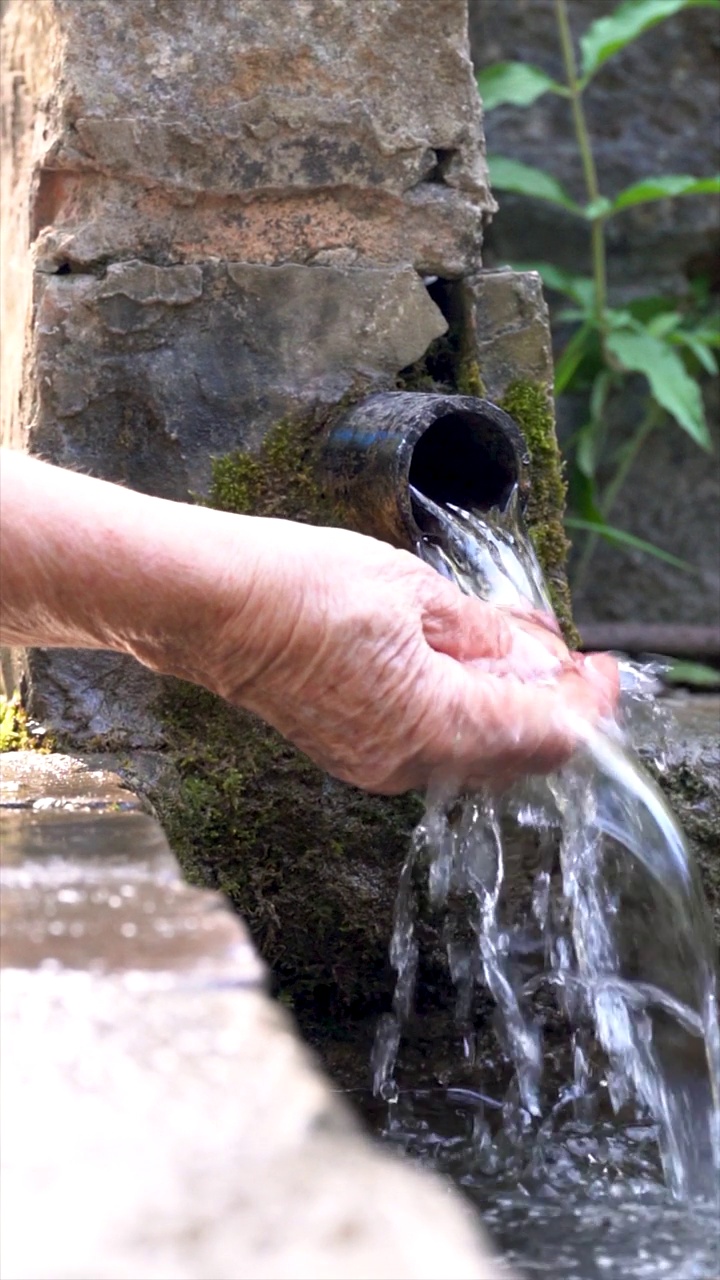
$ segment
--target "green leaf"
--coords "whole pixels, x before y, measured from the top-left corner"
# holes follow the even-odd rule
[[[674,311],[666,311],[657,315],[647,322],[646,327],[648,332],[658,338],[663,338],[678,329],[682,321],[682,316],[680,312]]]
[[[636,323],[631,311],[628,309],[606,308],[605,313],[605,320],[609,329],[614,330],[620,330],[641,328]]]
[[[699,7],[720,8],[720,0],[625,0],[613,13],[592,23],[580,40],[582,73],[586,81],[612,56],[654,26],[684,9]]]
[[[590,397],[590,411],[593,424],[599,424],[602,420],[607,398],[612,386],[614,374],[609,370],[604,368],[598,373],[593,384]]]
[[[609,525],[602,521],[596,521],[570,516],[566,516],[565,521],[566,527],[595,534],[616,545],[629,548],[650,555],[686,572],[697,574],[698,570],[687,562],[678,558],[658,547],[614,526]]]
[[[597,504],[597,497],[595,485],[593,478],[588,476],[575,465],[570,478],[570,488],[572,503],[572,509],[580,512],[580,517],[592,525],[606,524]],[[578,517],[566,517],[566,524],[570,519]]]
[[[646,179],[625,188],[612,200],[610,208],[615,212],[643,203],[686,195],[709,194],[720,194],[720,176],[713,176],[698,178],[687,175],[670,174]]]
[[[580,213],[579,207],[564,190],[554,177],[542,170],[505,156],[488,156],[488,163],[492,187],[538,198],[567,209],[575,213]]]
[[[558,322],[563,323],[581,323],[586,320],[588,314],[587,310],[580,310],[577,308],[568,307],[562,309],[556,313],[555,317]]]
[[[578,431],[575,455],[575,464],[584,477],[590,479],[594,477],[597,465],[597,434],[594,429],[594,425],[591,421]]]
[[[625,370],[643,374],[649,382],[652,396],[700,446],[709,451],[712,447],[704,413],[704,409],[699,385],[686,370],[681,358],[671,346],[646,331],[633,331],[618,329],[607,334],[606,349]]]
[[[522,107],[529,106],[546,92],[566,94],[566,89],[539,68],[519,61],[509,61],[491,65],[477,74],[476,80],[484,108],[486,112],[504,104],[510,104]]]
[[[568,387],[578,367],[590,348],[594,335],[592,328],[589,324],[584,324],[571,338],[556,363],[555,370],[555,394],[560,395]]]
[[[538,263],[518,264],[514,267],[519,272],[532,270],[538,273],[546,287],[568,297],[574,301],[587,312],[592,311],[594,304],[594,281],[589,277],[576,275],[552,263],[540,262]]]
[[[693,353],[700,364],[711,376],[716,376],[718,372],[718,361],[711,348],[695,334],[686,333],[681,330],[673,334],[673,341],[679,345],[685,346]]]
[[[646,325],[660,315],[669,312],[675,312],[678,304],[678,299],[674,297],[651,295],[645,295],[631,301],[628,305],[628,309],[633,317]]]
[[[681,660],[672,660],[663,675],[663,679],[666,683],[677,684],[706,688],[720,688],[720,670],[697,662]]]

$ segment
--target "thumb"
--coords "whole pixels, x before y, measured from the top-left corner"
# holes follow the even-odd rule
[[[501,659],[509,655],[512,647],[512,626],[500,610],[474,597],[464,595],[454,584],[434,572],[434,581],[428,580],[422,606],[422,625],[425,638],[432,649],[463,662],[479,659]]]

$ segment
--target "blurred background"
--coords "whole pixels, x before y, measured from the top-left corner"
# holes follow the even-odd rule
[[[558,382],[558,429],[567,464],[575,614],[587,638],[631,649],[667,650],[717,666],[720,655],[720,407],[717,372],[720,281],[720,224],[717,182],[682,186],[678,179],[716,176],[720,152],[720,22],[717,10],[671,0],[630,0],[624,32],[627,42],[603,62],[603,50],[583,48],[582,37],[591,23],[618,10],[612,0],[567,0],[565,7],[577,54],[578,98],[599,193],[608,206],[620,193],[652,178],[661,185],[599,221],[608,277],[604,319],[594,314],[592,222],[570,207],[588,205],[587,166],[571,98],[544,88],[541,72],[559,87],[567,86],[568,70],[555,0],[469,0],[472,50],[486,107],[485,124],[494,190],[500,208],[487,232],[484,265],[540,266],[550,307]],[[599,60],[583,86],[582,74]],[[586,526],[604,527],[597,537]]]

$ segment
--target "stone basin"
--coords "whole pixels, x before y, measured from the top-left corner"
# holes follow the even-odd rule
[[[508,1273],[496,1265],[466,1208],[444,1181],[420,1172],[371,1145],[304,1047],[287,1012],[267,995],[267,973],[239,919],[220,895],[186,885],[159,824],[116,775],[71,758],[22,751],[2,759],[2,1125],[3,1131],[2,1274],[17,1280],[202,1280],[399,1277],[435,1280],[440,1275],[485,1280]]]

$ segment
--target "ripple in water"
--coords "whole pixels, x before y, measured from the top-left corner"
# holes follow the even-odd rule
[[[388,1107],[378,1124],[386,1140],[452,1174],[483,1210],[483,1218],[509,1257],[533,1273],[588,1280],[600,1275],[707,1280],[720,1274],[717,1222],[720,1162],[720,1055],[712,933],[701,886],[682,834],[658,791],[628,750],[629,731],[639,719],[652,719],[661,770],[665,725],[652,670],[621,662],[622,698],[618,722],[598,729],[574,724],[580,744],[570,762],[548,779],[525,779],[502,797],[431,792],[401,875],[390,952],[397,979],[393,1010],[379,1025],[373,1056],[374,1093]],[[413,490],[416,517],[425,534],[417,553],[466,591],[505,607],[552,608],[514,494],[504,512],[477,513],[440,508]],[[457,992],[456,1019],[478,1089],[402,1092],[395,1077],[403,1029],[412,1013],[420,949],[418,922],[425,904],[442,914],[448,966]],[[483,987],[495,1003],[500,1057],[512,1067],[512,1083],[494,1102],[483,1091],[484,1062],[477,1061],[473,1001]],[[513,842],[524,834],[534,840],[540,859],[530,891],[519,906],[505,873]],[[563,1076],[545,1068],[559,1017],[565,1029],[567,1068]]]

